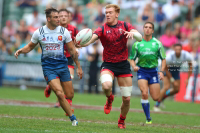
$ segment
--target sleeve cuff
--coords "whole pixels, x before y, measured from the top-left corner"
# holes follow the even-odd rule
[[[72,39],[69,40],[64,42],[67,43],[68,43],[72,41]]]

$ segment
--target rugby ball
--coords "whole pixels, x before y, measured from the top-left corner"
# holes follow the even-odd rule
[[[92,30],[88,28],[81,30],[76,36],[76,42],[81,45],[83,45],[90,41],[90,40],[92,37]]]

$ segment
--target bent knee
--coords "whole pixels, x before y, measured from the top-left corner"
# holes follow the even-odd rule
[[[170,87],[170,85],[167,85],[162,88],[167,91]]]
[[[159,100],[159,96],[155,96],[157,97],[152,97],[152,98],[154,101],[158,101]]]
[[[112,87],[112,82],[107,81],[103,83],[102,84],[102,88],[105,90],[110,90]]]
[[[71,92],[66,94],[66,98],[71,99],[74,97],[74,92]]]
[[[148,99],[148,92],[142,92],[142,98],[144,99]]]
[[[55,93],[58,98],[61,99],[65,98],[64,93],[63,91],[56,91]]]
[[[175,89],[174,92],[177,93],[181,90],[179,89]]]
[[[125,105],[129,105],[130,103],[130,97],[123,97],[123,102]]]

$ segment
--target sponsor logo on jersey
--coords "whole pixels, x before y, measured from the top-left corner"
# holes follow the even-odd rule
[[[141,52],[142,55],[151,55],[156,53],[150,50],[152,49],[148,48],[145,48],[146,51],[145,52]]]
[[[141,47],[145,46],[143,45],[145,44],[140,44]]]
[[[146,51],[150,51],[150,48],[146,48]]]
[[[60,45],[61,44],[54,44],[50,43],[52,44],[46,44],[46,48],[45,46],[46,51],[51,50],[49,51],[56,50],[61,50]]]
[[[109,31],[106,31],[106,33],[111,33],[110,29]]]
[[[122,33],[122,29],[120,27],[119,31],[121,35]]]
[[[46,41],[46,39],[44,35],[43,34],[43,38],[42,41]]]
[[[58,36],[58,40],[61,41],[62,41],[62,36]]]

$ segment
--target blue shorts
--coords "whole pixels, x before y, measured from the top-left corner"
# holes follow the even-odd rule
[[[143,79],[147,80],[148,82],[148,84],[153,84],[161,82],[160,81],[158,77],[158,73],[157,68],[146,68],[140,67],[140,68],[137,73],[137,76],[138,80]]]
[[[172,74],[172,77],[176,80],[180,80],[180,67],[171,67],[167,70]],[[166,76],[166,75],[167,74],[163,75]]]
[[[52,80],[58,78],[59,78],[61,82],[70,81],[71,81],[71,78],[69,70],[67,66],[66,67],[54,69],[45,69],[47,68],[43,69],[43,72],[45,79],[47,83],[47,84]]]

